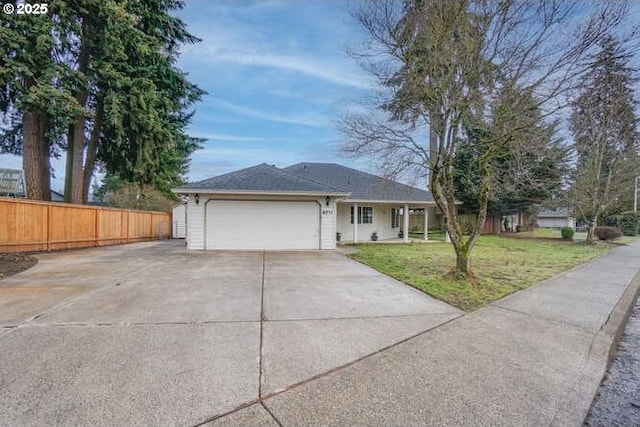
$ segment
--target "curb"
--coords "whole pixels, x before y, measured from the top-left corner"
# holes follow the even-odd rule
[[[637,299],[640,294],[640,270],[630,282],[610,314],[603,327],[595,335],[585,361],[584,367],[580,376],[576,381],[575,385],[556,414],[550,425],[555,426],[583,426],[586,417],[591,407],[597,392],[617,348],[626,325],[627,321],[631,315]]]

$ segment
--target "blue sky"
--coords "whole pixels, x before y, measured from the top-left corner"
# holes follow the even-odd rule
[[[178,67],[189,74],[190,79],[209,93],[195,106],[195,114],[188,131],[192,136],[207,138],[203,149],[193,153],[188,180],[195,181],[263,162],[284,167],[300,161],[336,162],[376,173],[365,159],[358,161],[341,157],[339,149],[343,137],[336,128],[336,121],[342,111],[359,107],[361,100],[374,92],[375,81],[346,54],[347,47],[357,45],[363,35],[350,15],[350,9],[358,6],[358,0],[187,0],[185,9],[177,13],[192,33],[202,39],[200,44],[184,46]],[[52,161],[55,176],[52,180],[52,189],[59,190],[63,188],[64,158]],[[0,154],[0,167],[21,168],[21,158]],[[639,13],[639,5],[634,3],[632,7],[634,16]]]
[[[192,33],[203,39],[202,43],[185,47],[180,60],[181,68],[188,71],[192,80],[209,93],[198,106],[190,130],[190,134],[209,139],[204,148],[192,156],[190,179],[199,179],[262,162],[283,166],[302,161],[326,161],[353,164],[339,156],[340,135],[334,124],[339,113],[372,89],[373,82],[344,51],[359,38],[357,28],[349,13],[347,1],[273,1],[191,1],[179,15],[188,25]]]
[[[364,169],[368,167],[366,163],[342,158],[339,153],[341,134],[336,130],[335,122],[339,114],[371,91],[373,84],[370,78],[346,53],[346,47],[358,41],[360,34],[349,12],[351,2],[335,0],[301,1],[285,0],[252,1],[244,0],[186,1],[186,8],[176,14],[187,24],[191,33],[202,39],[200,44],[184,46],[178,67],[189,74],[189,79],[208,92],[195,107],[195,114],[188,130],[190,135],[207,139],[203,149],[193,153],[188,180],[199,180],[263,162],[283,166],[303,161],[336,162]],[[63,186],[64,162],[54,160],[55,176],[52,182],[52,189],[60,190]],[[21,168],[21,158],[0,154],[0,167]]]

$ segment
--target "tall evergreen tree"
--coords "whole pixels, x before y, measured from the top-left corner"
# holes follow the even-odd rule
[[[591,58],[591,69],[582,82],[582,91],[573,104],[570,126],[573,134],[577,161],[570,193],[572,203],[579,215],[587,219],[588,229],[586,244],[592,244],[594,237],[594,231],[603,213],[612,206],[622,195],[633,191],[633,183],[636,176],[640,175],[638,119],[635,113],[637,102],[634,95],[634,84],[637,80],[629,63],[632,55],[622,47],[614,37],[608,37],[602,44],[601,50]]]
[[[187,111],[204,92],[189,82],[175,64],[181,45],[199,41],[187,31],[184,23],[170,14],[184,4],[175,0],[152,0],[141,2],[125,2],[117,0],[68,0],[51,2],[48,14],[36,16],[2,15],[0,30],[0,102],[4,115],[0,144],[1,151],[23,155],[29,198],[48,199],[50,174],[49,156],[66,149],[65,200],[76,203],[87,202],[91,179],[97,166],[129,183],[150,184],[166,193],[179,182],[186,169],[189,154],[198,148],[198,142],[184,132],[192,114]]]
[[[88,57],[87,68],[78,61],[78,73],[85,78],[79,80],[76,97],[92,107],[92,117],[77,117],[69,133],[66,191],[71,201],[77,201],[80,194],[85,203],[88,197],[89,184],[97,163],[101,164],[109,175],[130,183],[150,184],[168,194],[171,187],[180,183],[189,154],[199,147],[197,142],[184,133],[191,116],[186,110],[204,93],[189,81],[175,65],[179,47],[185,43],[194,43],[200,40],[188,33],[184,23],[170,14],[173,10],[183,7],[182,1],[166,0],[155,0],[125,3],[111,0],[103,2],[80,2],[77,13],[82,23],[80,32],[78,58],[83,59],[83,46]],[[87,139],[84,131],[87,119],[91,119]],[[86,138],[88,143],[79,145],[74,142]]]
[[[182,2],[161,0],[131,4],[131,13],[139,17],[139,36],[146,44],[134,39],[123,47],[129,60],[123,67],[115,69],[124,76],[123,87],[109,91],[109,103],[105,106],[112,120],[105,125],[103,139],[108,142],[100,146],[98,157],[105,167],[107,174],[129,183],[150,184],[166,193],[181,182],[181,176],[186,171],[188,155],[199,147],[198,140],[188,137],[184,130],[191,117],[185,110],[202,96],[203,91],[189,82],[184,74],[175,65],[179,46],[184,43],[193,43],[199,40],[187,32],[184,23],[168,14],[169,10],[182,6]]]
[[[49,15],[0,15],[0,99],[0,107],[3,113],[2,130],[0,134],[0,152],[22,155],[26,182],[27,196],[33,199],[50,200],[50,156],[57,153],[67,117],[75,114],[80,110],[78,105],[65,86],[71,75],[69,67],[53,58],[65,58],[68,54],[68,47],[62,35],[64,23],[64,19],[53,19],[50,15],[59,15],[61,3],[52,3]]]

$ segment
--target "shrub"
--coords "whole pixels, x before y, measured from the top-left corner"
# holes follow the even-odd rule
[[[607,226],[600,226],[595,228],[595,234],[598,239],[603,241],[612,240],[618,238],[622,236],[622,233],[619,228]]]
[[[608,226],[613,227],[620,228],[620,224],[622,216],[618,214],[614,214],[612,215],[606,216],[603,220],[603,222],[604,226]]]
[[[176,201],[171,199],[153,187],[146,185],[141,187],[133,184],[125,184],[119,188],[108,193],[107,203],[111,207],[126,209],[147,210],[154,211],[171,212],[171,207]]]
[[[630,211],[632,212],[626,212],[622,213],[620,220],[620,228],[623,235],[628,236],[636,236],[638,233],[639,224],[640,222],[637,213]]]
[[[574,233],[574,229],[570,227],[564,227],[560,229],[562,237],[562,238],[566,240],[573,240]]]

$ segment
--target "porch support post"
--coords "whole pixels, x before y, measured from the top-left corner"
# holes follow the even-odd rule
[[[357,243],[358,241],[358,207],[357,203],[352,204],[353,212],[353,243]]]
[[[403,210],[403,239],[406,244],[409,240],[409,236],[408,234],[409,228],[409,205],[405,203]]]
[[[428,226],[429,220],[428,215],[429,215],[427,206],[425,206],[424,209],[424,240],[427,241],[428,241]]]

